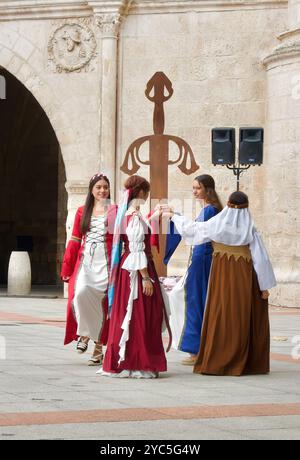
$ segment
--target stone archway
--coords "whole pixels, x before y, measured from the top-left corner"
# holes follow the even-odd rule
[[[0,68],[0,72],[6,80],[6,99],[0,100],[0,131],[1,135],[0,150],[0,236],[1,240],[0,253],[0,284],[5,284],[7,279],[7,269],[10,252],[14,250],[27,250],[30,254],[32,269],[32,278],[33,284],[53,285],[59,283],[59,277],[60,265],[65,243],[65,223],[67,211],[67,196],[64,186],[66,181],[65,170],[58,140],[47,115],[32,93],[14,76],[6,69]]]

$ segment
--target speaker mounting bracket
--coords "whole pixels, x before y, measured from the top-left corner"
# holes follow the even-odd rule
[[[227,168],[233,171],[234,174],[237,178],[237,191],[239,191],[240,181],[240,177],[242,173],[249,169],[251,165],[250,164],[246,166],[242,167],[241,167],[239,162],[238,161],[237,165],[232,165],[234,166],[228,165],[226,165]]]

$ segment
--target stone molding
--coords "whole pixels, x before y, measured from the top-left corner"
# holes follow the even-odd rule
[[[282,33],[278,36],[279,41],[290,40],[300,39],[300,28],[296,28],[298,29],[289,30]]]
[[[294,60],[299,61],[300,57],[300,28],[289,31],[287,31],[279,35],[278,38],[281,42],[272,52],[272,53],[264,58],[263,63],[268,70],[279,65],[287,64]]]
[[[230,1],[218,0],[159,0],[144,0],[143,2],[135,1],[130,12],[131,14],[160,13],[173,13],[195,11],[218,11],[244,9],[255,9],[278,8],[287,8],[288,0],[234,0]]]
[[[0,4],[0,21],[24,20],[29,19],[29,20],[36,19],[34,20],[61,18],[74,18],[78,17],[91,16],[92,12],[90,7],[88,5],[87,1],[77,0],[72,1],[60,0],[2,0]]]
[[[87,4],[91,7],[96,14],[104,14],[115,13],[117,12],[122,15],[126,16],[128,13],[132,5],[138,2],[140,0],[87,0]]]
[[[126,16],[130,8],[130,14],[140,14],[173,13],[195,11],[215,11],[245,9],[251,10],[256,9],[281,8],[286,9],[288,4],[288,0],[212,0],[106,0],[76,0],[71,1],[61,0],[2,0],[0,4],[0,21],[5,21],[31,19],[39,20],[44,19],[86,17],[92,16],[95,14],[118,13]]]

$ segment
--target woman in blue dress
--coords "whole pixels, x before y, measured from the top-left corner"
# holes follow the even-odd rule
[[[194,365],[198,353],[200,348],[201,332],[206,300],[208,282],[211,266],[213,249],[211,242],[198,245],[193,247],[191,254],[188,268],[186,273],[176,285],[169,295],[171,315],[170,323],[172,331],[174,348],[190,354],[190,356],[181,362],[185,365]],[[196,221],[202,222],[208,220],[213,217],[223,208],[216,192],[214,179],[209,175],[204,174],[196,177],[193,183],[193,195],[195,199],[203,201],[204,205]],[[171,228],[167,238],[165,261],[167,264],[179,243],[181,238],[176,232],[171,221]]]

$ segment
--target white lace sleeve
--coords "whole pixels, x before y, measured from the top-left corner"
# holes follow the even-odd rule
[[[267,252],[263,242],[258,232],[254,229],[253,239],[249,246],[250,248],[254,269],[257,275],[259,287],[260,287],[261,291],[270,289],[276,285],[276,280],[270,260]]]
[[[122,268],[128,271],[133,271],[140,270],[146,268],[148,263],[146,255],[144,251],[145,247],[144,241],[145,237],[144,228],[141,220],[138,215],[134,215],[130,221],[127,227],[126,232],[129,242],[129,247],[130,253],[123,264]]]

